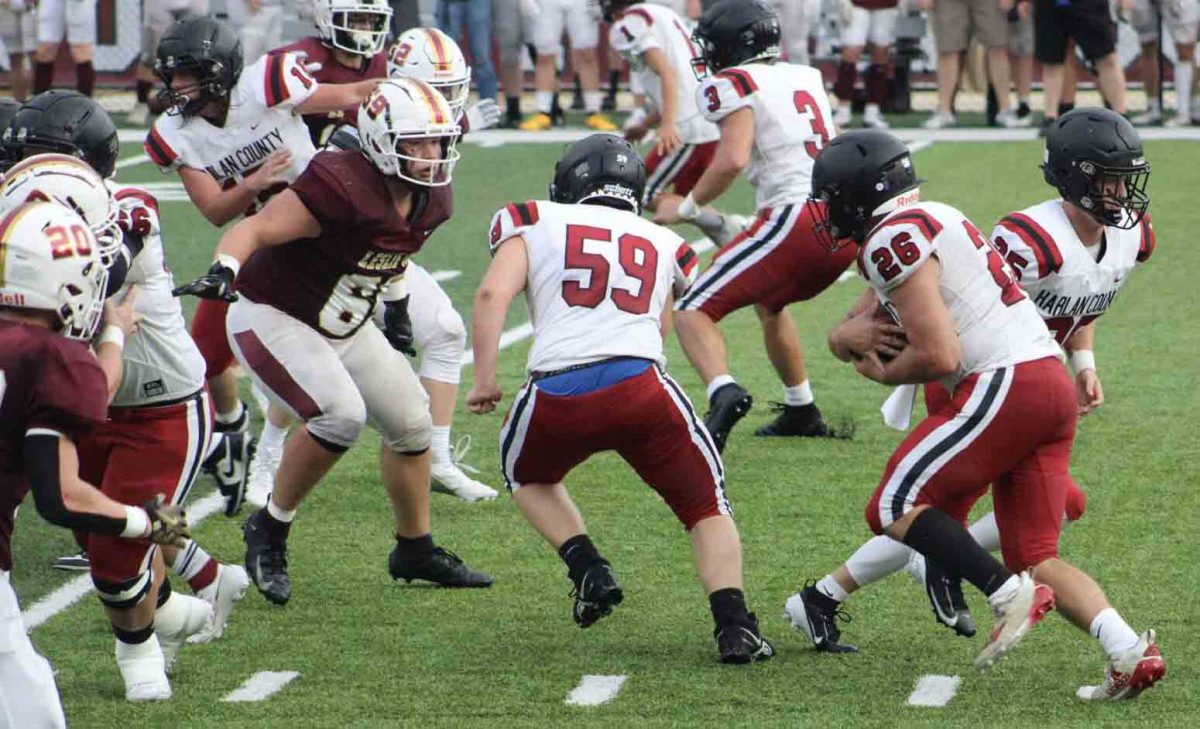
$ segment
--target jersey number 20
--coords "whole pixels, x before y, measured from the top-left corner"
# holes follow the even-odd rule
[[[584,250],[585,241],[612,243],[612,233],[609,229],[584,225],[568,225],[564,267],[568,270],[585,270],[589,272],[587,286],[576,280],[562,282],[562,296],[567,305],[594,308],[610,297],[615,306],[622,311],[637,315],[646,314],[649,310],[656,278],[658,259],[657,250],[649,240],[632,234],[623,234],[617,240],[619,264],[625,275],[639,281],[636,295],[623,288],[610,287],[610,265],[608,259],[597,253],[590,253]]]

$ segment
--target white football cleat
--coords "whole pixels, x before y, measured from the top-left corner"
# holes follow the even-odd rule
[[[975,667],[982,671],[988,671],[1019,643],[1026,633],[1055,608],[1055,598],[1053,590],[1048,585],[1036,584],[1028,572],[1022,572],[1019,576],[1019,586],[1013,595],[1001,603],[993,606],[996,618],[996,623],[983,650],[975,660]]]
[[[471,447],[471,437],[467,435],[462,437],[452,449],[450,461],[434,462],[431,467],[432,489],[438,492],[453,495],[467,502],[495,499],[498,495],[497,491],[486,485],[473,479],[463,471],[480,474],[479,470],[462,462]]]
[[[1164,126],[1168,128],[1178,128],[1190,126],[1192,122],[1189,113],[1186,111],[1182,111],[1164,122]]]
[[[1147,630],[1140,637],[1135,647],[1110,660],[1107,667],[1103,684],[1096,686],[1082,686],[1077,691],[1078,698],[1085,700],[1131,700],[1153,686],[1165,676],[1165,664],[1156,643],[1156,635],[1154,630]]]
[[[146,642],[136,645],[131,645],[116,641],[116,661],[125,685],[125,694],[127,701],[136,702],[167,700],[172,697],[172,690],[166,674],[163,654],[157,635],[151,635]]]
[[[850,105],[840,105],[835,109],[834,116],[834,122],[839,131],[844,129],[852,122],[852,110]]]
[[[868,128],[882,130],[890,129],[890,126],[884,117],[878,105],[868,105],[864,110],[863,121],[863,127]]]
[[[166,673],[170,673],[181,646],[189,637],[211,627],[212,609],[208,602],[198,597],[172,593],[167,604],[160,607],[155,614],[154,630],[160,644]]]
[[[250,584],[250,578],[243,567],[237,565],[219,564],[217,578],[210,585],[198,592],[196,596],[210,605],[210,623],[187,639],[189,643],[206,643],[222,636],[229,617],[236,603],[241,600]]]
[[[921,128],[932,130],[939,130],[945,128],[956,126],[957,121],[956,116],[952,113],[944,113],[939,111],[934,113],[921,124]]]
[[[150,112],[147,104],[139,102],[128,112],[126,119],[129,124],[133,126],[140,127],[146,126],[149,119]]]
[[[1157,125],[1161,123],[1163,118],[1161,109],[1152,106],[1145,111],[1130,118],[1131,123],[1137,126]]]
[[[722,223],[719,231],[712,239],[716,247],[723,247],[744,231],[751,220],[745,216],[734,214],[724,214],[722,217]]]
[[[260,444],[251,462],[248,483],[244,501],[259,509],[265,507],[272,491],[275,474],[278,469],[283,453],[282,445],[278,447],[265,447]]]

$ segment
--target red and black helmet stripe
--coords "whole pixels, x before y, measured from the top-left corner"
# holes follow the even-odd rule
[[[1037,262],[1039,276],[1044,276],[1050,273],[1059,271],[1063,264],[1062,256],[1052,237],[1038,223],[1028,216],[1022,213],[1012,213],[1001,220],[999,225],[1015,233],[1032,251]]]
[[[730,81],[740,97],[745,97],[758,90],[753,78],[749,72],[743,69],[735,68],[730,68],[718,72],[716,76]]]

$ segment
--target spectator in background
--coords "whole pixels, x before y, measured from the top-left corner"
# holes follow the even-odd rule
[[[96,26],[97,0],[40,0],[37,6],[37,42],[33,82],[33,94],[37,95],[49,89],[53,81],[55,60],[64,37],[69,46],[71,58],[76,63],[76,90],[89,97],[93,95],[95,80],[93,61],[97,32]]]
[[[960,57],[967,48],[969,39],[972,35],[980,41],[986,50],[988,74],[996,89],[999,108],[1003,110],[997,116],[998,125],[1009,127],[1019,125],[1009,106],[1010,69],[1008,54],[1008,22],[1005,14],[1014,6],[1014,0],[937,0],[933,3],[932,18],[938,56],[937,78],[938,94],[938,107],[934,114],[922,124],[926,129],[939,129],[956,125],[956,118],[951,108],[960,73]]]
[[[9,61],[11,97],[19,101],[25,101],[29,95],[29,69],[26,58],[35,50],[35,35],[34,28],[36,11],[23,0],[0,0],[0,37],[7,51]]]
[[[1175,116],[1167,122],[1167,126],[1184,126],[1192,123],[1192,119],[1200,116],[1200,111],[1192,102],[1192,84],[1195,73],[1195,50],[1200,22],[1200,0],[1174,0],[1160,5],[1168,32],[1176,44],[1177,58],[1174,68],[1174,77],[1177,99]],[[1140,125],[1155,125],[1162,122],[1163,115],[1160,103],[1160,51],[1158,40],[1160,17],[1154,4],[1147,0],[1134,0],[1131,12],[1131,21],[1141,43],[1140,70],[1147,97],[1147,111],[1132,118],[1133,123]]]
[[[877,129],[890,128],[881,112],[881,106],[886,98],[891,49],[898,12],[898,0],[852,0],[847,10],[847,21],[843,27],[841,37],[841,58],[833,91],[839,100],[833,120],[839,129],[846,128],[851,123],[853,93],[857,81],[858,65],[865,45],[870,55],[870,64],[864,77],[866,100],[862,126]]]
[[[777,0],[777,10],[781,26],[784,57],[789,63],[808,65],[810,61],[809,54],[809,39],[813,29],[819,24],[821,12],[821,0]],[[893,6],[896,0],[892,0]]]
[[[492,29],[492,0],[439,0],[437,8],[437,24],[440,29],[463,46],[462,32],[465,26],[470,52],[469,60],[480,99],[496,100],[498,87],[495,69],[493,65],[491,45]]]
[[[241,42],[245,67],[250,66],[269,51],[282,45],[285,17],[284,6],[282,0],[225,0],[229,26],[235,29]]]
[[[493,16],[493,30],[500,66],[500,78],[505,98],[505,115],[499,126],[503,128],[517,128],[521,122],[520,100],[524,84],[524,72],[522,66],[522,56],[526,51],[528,16],[536,11],[536,4],[531,0],[494,0],[492,8]]]
[[[209,11],[209,0],[144,0],[142,18],[142,40],[141,53],[137,67],[136,102],[127,118],[128,122],[137,126],[145,126],[151,113],[160,113],[157,100],[149,97],[153,87],[154,73],[153,68],[159,40],[168,28],[177,21],[188,15],[206,15]]]
[[[1043,64],[1044,116],[1042,123],[1042,133],[1057,121],[1064,83],[1064,65],[1068,56],[1068,41],[1073,40],[1094,65],[1102,95],[1113,110],[1122,114],[1126,113],[1125,78],[1116,54],[1116,22],[1110,11],[1108,0],[1034,0],[1035,58]],[[1132,0],[1120,0],[1124,15],[1128,16]]]
[[[391,39],[397,38],[405,31],[423,25],[420,15],[420,8],[418,0],[389,0],[393,11],[391,22]]]
[[[579,74],[587,117],[585,123],[589,128],[599,131],[615,131],[618,127],[600,110],[604,95],[599,86],[599,62],[597,50],[599,39],[599,25],[598,8],[589,0],[538,0],[538,10],[530,15],[532,39],[536,48],[535,80],[537,113],[524,121],[519,128],[529,131],[546,131],[554,124],[551,114],[556,86],[556,61],[563,48],[562,41],[564,27],[570,40],[572,68]]]
[[[1032,0],[1018,0],[1016,5],[1009,13],[1009,45],[1008,49],[1011,69],[1011,75],[1017,97],[1013,106],[1013,115],[1022,127],[1030,124],[1031,110],[1029,103],[1031,98],[1033,79],[1033,65],[1034,41]]]

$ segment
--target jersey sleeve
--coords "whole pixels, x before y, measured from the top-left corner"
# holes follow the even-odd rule
[[[1052,236],[1030,216],[1016,211],[1002,218],[994,229],[992,239],[994,245],[1017,275],[1018,282],[1027,285],[1060,271],[1063,264],[1062,256]]]
[[[297,180],[291,185],[291,189],[315,218],[321,223],[323,229],[333,224],[344,224],[356,221],[359,217],[356,206],[349,196],[337,173],[330,161],[336,153],[330,152],[322,152],[315,156]]]
[[[1149,213],[1146,213],[1139,224],[1140,236],[1139,248],[1136,259],[1139,264],[1145,262],[1150,258],[1154,251],[1156,246],[1156,236]]]
[[[124,233],[137,236],[144,239],[162,233],[157,199],[147,191],[134,187],[125,187],[116,191],[113,196],[118,206],[119,213],[118,224]]]
[[[247,69],[243,73],[253,80],[255,99],[268,108],[291,109],[307,100],[317,89],[319,84],[304,66],[301,56],[294,53],[267,54]]]
[[[144,150],[154,164],[164,171],[176,170],[187,163],[182,153],[183,147],[182,140],[178,139],[169,126],[174,120],[170,117],[162,115],[155,122],[143,143]]]
[[[611,47],[623,56],[628,57],[639,56],[650,48],[660,48],[661,44],[658,40],[654,31],[652,18],[648,12],[639,8],[633,8],[626,11],[620,19],[611,26],[609,33],[609,42]]]
[[[704,80],[697,88],[697,104],[707,120],[715,123],[737,110],[751,106],[758,87],[749,71],[737,67],[726,69]]]
[[[888,292],[900,286],[930,258],[936,253],[936,237],[941,233],[942,225],[932,214],[920,209],[910,209],[893,215],[874,231],[859,252],[859,265],[872,287],[879,291]]]
[[[673,287],[673,292],[676,299],[681,298],[695,281],[698,272],[699,264],[698,257],[694,249],[685,241],[679,240],[675,255]]]
[[[48,348],[38,360],[39,368],[28,429],[50,429],[73,440],[105,421],[107,409],[107,386],[104,373],[88,346],[65,339]]]
[[[539,222],[539,214],[536,202],[532,201],[518,203],[509,203],[494,214],[489,233],[489,249],[493,255],[502,243],[510,238],[522,234]]]

